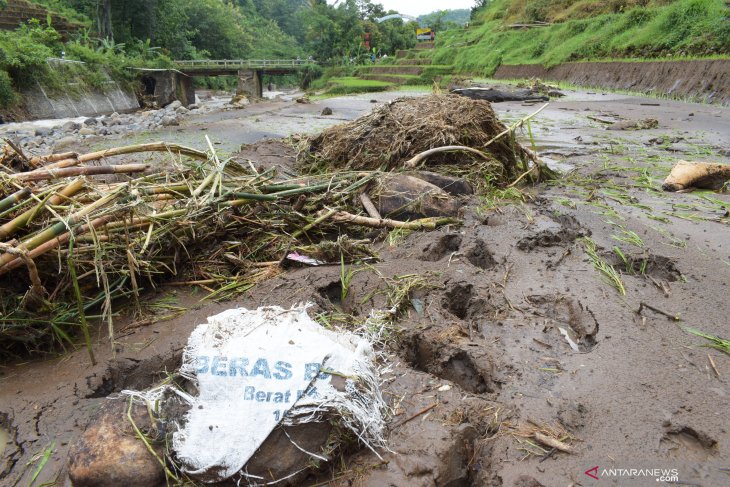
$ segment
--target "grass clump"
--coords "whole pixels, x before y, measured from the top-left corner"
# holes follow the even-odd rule
[[[714,335],[708,334],[699,330],[687,326],[684,330],[694,335],[704,338],[711,343],[704,344],[703,346],[714,348],[723,352],[730,355],[730,340],[720,338]]]
[[[374,80],[368,80],[352,77],[344,77],[340,78],[330,78],[330,85],[326,92],[328,94],[336,95],[362,93],[386,91],[394,87],[394,84],[389,82]]]
[[[611,265],[602,258],[598,253],[596,243],[591,239],[587,237],[581,239],[584,247],[584,249],[595,269],[602,275],[604,279],[622,295],[626,295],[626,290],[619,272]]]

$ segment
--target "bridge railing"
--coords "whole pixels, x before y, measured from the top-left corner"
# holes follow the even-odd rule
[[[308,64],[317,64],[313,61],[297,59],[259,59],[237,60],[214,60],[205,59],[201,60],[185,60],[173,61],[176,67],[181,68],[218,68],[227,69],[250,68],[281,67],[287,67],[302,66]]]

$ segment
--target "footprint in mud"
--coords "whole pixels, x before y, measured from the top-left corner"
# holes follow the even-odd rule
[[[406,360],[416,369],[453,382],[466,391],[477,394],[494,392],[499,388],[499,384],[493,379],[494,373],[494,366],[490,357],[483,347],[463,348],[454,343],[457,339],[459,334],[453,333],[430,334],[414,333],[411,337],[411,342],[406,350]]]
[[[540,231],[533,235],[528,236],[521,239],[517,242],[517,249],[528,252],[539,247],[545,247],[564,246],[572,243],[578,238],[591,235],[590,230],[583,228],[575,218],[569,215],[562,214],[557,216],[550,214],[550,218],[560,225],[560,230],[548,229]]]
[[[467,283],[461,282],[453,285],[445,292],[442,298],[442,308],[457,318],[464,320],[489,319],[495,319],[499,314],[503,314],[507,305],[503,298],[499,299],[495,299],[491,294],[485,297],[480,297],[474,290],[474,285]]]
[[[662,281],[676,282],[682,278],[682,273],[678,270],[674,261],[667,257],[650,253],[634,254],[625,251],[615,252],[604,251],[600,255],[618,271],[625,275],[646,276]]]
[[[182,349],[176,351],[172,351],[165,355],[156,355],[141,361],[129,358],[121,358],[112,361],[103,374],[92,374],[86,378],[87,389],[83,398],[102,398],[125,389],[144,390],[165,377],[164,370],[175,370],[180,364],[182,357]]]
[[[317,288],[318,294],[323,298],[333,305],[340,306],[342,303],[342,296],[343,292],[341,280],[335,280],[324,286]],[[318,303],[318,304],[322,305],[322,303]]]
[[[479,238],[474,245],[467,250],[466,255],[467,260],[473,265],[482,269],[487,270],[492,268],[497,265],[497,262],[487,247],[487,244]]]
[[[468,313],[470,304],[474,295],[473,284],[459,283],[449,289],[445,294],[442,302],[444,310],[445,309],[458,318],[465,319]]]
[[[573,298],[557,295],[534,295],[527,298],[528,302],[535,308],[535,313],[541,316],[545,316],[557,322],[566,326],[562,327],[568,334],[581,353],[592,350],[597,344],[596,336],[599,330],[599,324],[591,310],[583,306],[581,302]]]
[[[660,442],[660,450],[667,456],[673,458],[677,458],[699,460],[704,460],[716,453],[717,441],[707,434],[688,426],[674,426],[669,429],[662,438]]]
[[[21,446],[17,442],[17,431],[12,422],[8,414],[0,412],[0,480],[5,478],[13,469],[22,454]]]
[[[448,234],[440,236],[435,242],[430,243],[424,248],[419,260],[435,262],[440,260],[448,254],[459,251],[462,241],[462,236],[458,234]]]

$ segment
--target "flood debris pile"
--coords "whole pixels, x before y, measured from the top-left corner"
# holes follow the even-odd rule
[[[510,184],[521,174],[533,167],[539,168],[533,155],[515,141],[512,131],[500,122],[489,103],[449,94],[436,94],[422,97],[404,97],[379,106],[369,114],[352,121],[326,129],[320,134],[303,141],[299,157],[300,165],[309,173],[333,170],[401,170],[411,168],[422,162],[432,171],[467,177],[475,182],[488,177],[495,184]],[[466,147],[474,150],[454,150],[434,152],[423,157],[419,156],[435,148],[455,146]],[[540,179],[538,170],[534,179]]]
[[[513,139],[520,122],[508,128],[499,122],[488,103],[451,95],[436,95],[419,98],[401,98],[354,121],[330,128],[306,141],[298,159],[307,176],[282,178],[274,169],[258,169],[250,161],[221,160],[208,139],[208,152],[163,142],[113,148],[86,154],[65,153],[30,157],[9,143],[0,160],[0,360],[69,345],[83,334],[91,354],[87,317],[106,321],[113,341],[116,300],[122,299],[141,314],[140,296],[164,282],[204,287],[214,300],[230,297],[283,270],[288,265],[314,265],[324,262],[372,259],[374,254],[363,250],[370,228],[433,229],[441,225],[457,223],[463,195],[471,194],[474,184],[506,185],[545,178],[547,172],[534,155]],[[111,164],[111,156],[150,153],[169,154],[163,164]]]
[[[220,160],[212,149],[207,153],[171,144],[157,143],[140,146],[131,146],[88,154],[60,154],[36,159],[30,171],[18,172],[2,163],[0,173],[0,360],[72,344],[75,337],[87,332],[87,317],[102,318],[111,325],[116,308],[115,300],[123,298],[138,308],[141,294],[172,278],[176,284],[200,285],[211,292],[210,298],[224,298],[249,289],[254,283],[280,272],[280,261],[303,245],[310,252],[314,244],[342,248],[343,259],[357,259],[367,255],[339,236],[347,234],[357,241],[374,222],[360,216],[361,206],[354,206],[354,195],[381,174],[377,171],[345,172],[279,180],[273,169],[261,172],[230,160]],[[170,161],[157,173],[146,164],[96,165],[102,156],[151,150],[167,151]],[[413,228],[432,228],[456,220],[439,218],[398,223]],[[390,222],[375,222],[383,227]]]

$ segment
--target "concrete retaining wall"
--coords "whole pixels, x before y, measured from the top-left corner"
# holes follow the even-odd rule
[[[136,95],[130,90],[124,90],[115,81],[108,81],[107,89],[102,92],[88,92],[73,96],[66,94],[50,94],[39,84],[32,88],[27,90],[22,93],[25,111],[30,119],[39,119],[62,118],[85,116],[96,116],[118,112],[125,112],[138,109],[139,105]]]
[[[711,103],[730,105],[730,60],[717,59],[707,60],[631,62],[586,62],[566,63],[547,69],[541,65],[534,64],[522,65],[501,65],[496,72],[493,78],[502,79],[522,79],[535,77],[545,80],[564,81],[581,86],[598,87],[627,90],[665,95],[681,98],[686,97]]]

